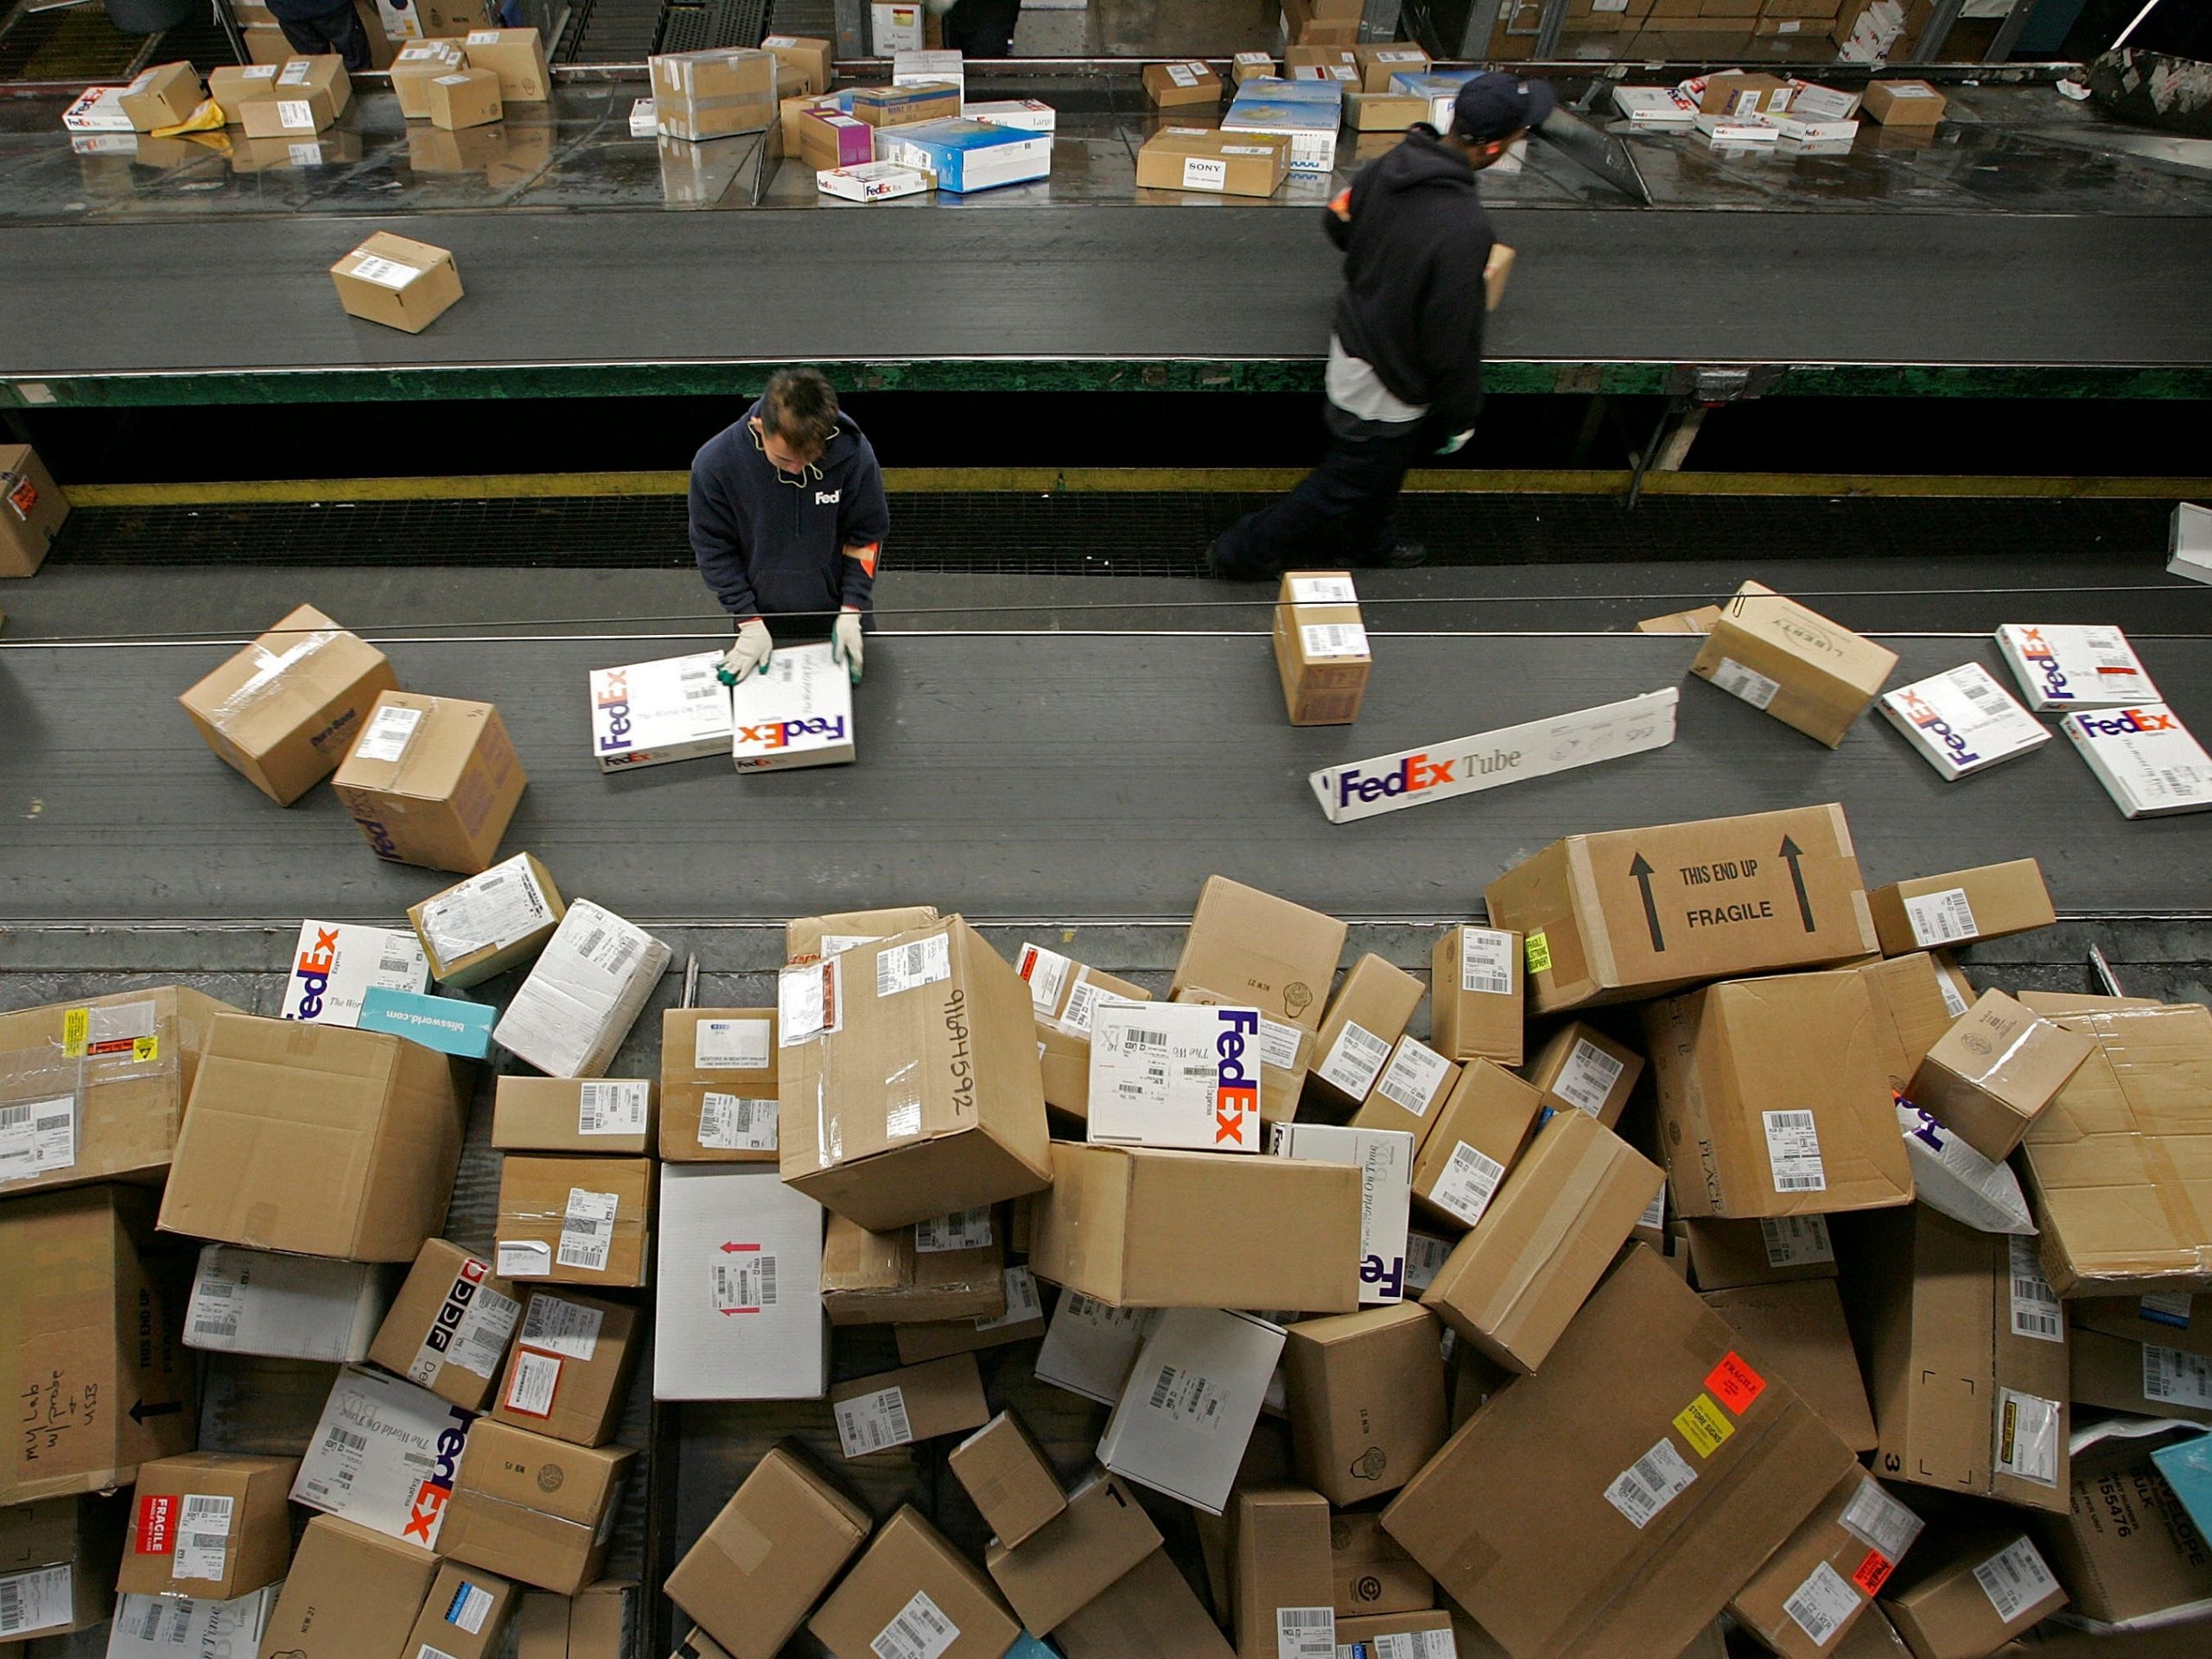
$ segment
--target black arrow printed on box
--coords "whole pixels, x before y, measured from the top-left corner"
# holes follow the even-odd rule
[[[1651,882],[1654,868],[1639,851],[1634,856],[1630,873],[1639,883],[1653,951],[1664,954],[1667,949],[1653,893]]]
[[[1804,932],[1810,933],[1815,931],[1815,924],[1801,864],[1802,850],[1789,836],[1786,834],[1778,854],[1789,866]]]
[[[175,1414],[181,1412],[181,1402],[175,1402],[164,1403],[149,1404],[142,1400],[133,1404],[129,1414],[133,1421],[143,1424],[148,1418]]]

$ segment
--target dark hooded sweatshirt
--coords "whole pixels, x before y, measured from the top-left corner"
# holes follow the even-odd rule
[[[836,433],[816,463],[802,475],[782,474],[767,458],[748,423],[761,413],[758,401],[741,419],[706,443],[692,463],[690,489],[690,537],[701,574],[724,607],[735,618],[872,608],[874,563],[845,556],[845,547],[880,546],[888,531],[888,515],[880,467],[871,446],[855,422],[841,411]]]
[[[1486,298],[1484,272],[1495,238],[1478,196],[1474,169],[1425,124],[1415,124],[1401,144],[1367,167],[1350,187],[1350,223],[1328,210],[1325,218],[1331,239],[1345,250],[1344,286],[1335,312],[1335,332],[1347,353],[1368,362],[1389,391],[1403,402],[1430,408],[1438,429],[1452,434],[1472,428],[1482,401],[1481,364]]]

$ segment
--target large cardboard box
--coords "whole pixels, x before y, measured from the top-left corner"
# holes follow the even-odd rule
[[[1274,135],[1224,133],[1214,129],[1169,126],[1160,129],[1139,149],[1136,164],[1136,183],[1141,188],[1177,189],[1254,197],[1271,197],[1287,176],[1290,145],[1287,137]]]
[[[1616,1126],[1645,1069],[1643,1056],[1585,1021],[1573,1020],[1555,1031],[1526,1067],[1525,1077],[1542,1095],[1547,1110],[1577,1109],[1610,1128]]]
[[[804,79],[804,95],[817,96],[826,93],[836,79],[834,42],[826,39],[774,35],[764,37],[760,46],[784,64],[798,67]]]
[[[1421,1001],[1425,988],[1419,980],[1370,952],[1357,959],[1330,1001],[1317,1034],[1311,1087],[1323,1098],[1342,1108],[1357,1108],[1374,1086],[1395,1044]]]
[[[1434,1581],[1382,1527],[1379,1511],[1365,1510],[1332,1514],[1330,1525],[1333,1597],[1342,1643],[1354,1639],[1344,1635],[1344,1624],[1350,1619],[1422,1611],[1435,1606]]]
[[[1738,1332],[1747,1347],[1786,1379],[1855,1453],[1873,1451],[1879,1442],[1836,1282],[1830,1278],[1701,1293],[1703,1300]]]
[[[652,89],[661,136],[694,142],[740,133],[761,131],[776,120],[778,113],[777,58],[764,51],[739,48],[721,48],[682,53],[658,54],[650,59]]]
[[[572,1595],[599,1575],[612,1539],[612,1519],[635,1452],[621,1447],[584,1448],[490,1420],[474,1427],[446,1510],[438,1545],[442,1555],[559,1593]]]
[[[1432,957],[1432,1042],[1441,1053],[1459,1062],[1487,1058],[1505,1067],[1518,1067],[1524,1058],[1525,996],[1522,939],[1516,931],[1467,925],[1447,929],[1436,943]]]
[[[508,1073],[497,1079],[492,1135],[496,1150],[651,1154],[657,1151],[655,1084],[648,1079],[584,1079],[537,1077]]]
[[[1100,1463],[1116,1474],[1215,1516],[1223,1513],[1284,1345],[1284,1329],[1249,1314],[1211,1308],[1171,1308],[1163,1313],[1148,1335],[1096,1449]]]
[[[2085,1434],[2074,1451],[2068,1513],[2040,1521],[2035,1532],[2048,1562],[2068,1590],[2074,1612],[2104,1625],[2126,1627],[2212,1605],[2212,1550],[2153,1459],[2154,1450],[2198,1438],[2183,1428],[2139,1432],[2139,1426],[2120,1421]]]
[[[1068,1499],[1053,1469],[1019,1419],[1003,1410],[950,1451],[946,1462],[990,1529],[995,1543],[1014,1549],[1067,1510]]]
[[[212,1351],[346,1363],[364,1360],[391,1297],[397,1274],[391,1268],[209,1244],[200,1250],[185,1315],[185,1345]]]
[[[1205,882],[1195,910],[1192,927],[1173,976],[1171,995],[1187,986],[1201,987],[1226,996],[1244,997],[1263,1012],[1318,1032],[1348,929],[1334,918],[1216,874]]]
[[[1929,1049],[1905,1092],[1915,1104],[1928,1111],[1985,1157],[2001,1162],[2025,1137],[2036,1118],[2096,1048],[2093,1039],[2044,1020],[2002,991],[1986,991],[1965,1016]]]
[[[989,1421],[978,1368],[973,1355],[965,1353],[839,1383],[830,1390],[831,1407],[843,1456],[851,1460],[978,1427]]]
[[[1486,1059],[1469,1062],[1423,1136],[1414,1164],[1413,1198],[1427,1219],[1456,1234],[1478,1224],[1511,1166],[1519,1156],[1542,1114],[1541,1096],[1532,1085]]]
[[[382,695],[333,780],[334,788],[378,858],[471,874],[489,870],[526,782],[507,730],[493,704],[389,690]]]
[[[302,605],[282,617],[274,628],[187,690],[178,700],[211,750],[281,805],[289,805],[340,765],[381,692],[397,689],[397,679],[385,655],[312,607]]]
[[[762,1458],[671,1573],[664,1587],[670,1599],[734,1659],[773,1659],[866,1540],[872,1526],[868,1513],[791,1450],[778,1445]]]
[[[1017,1546],[994,1540],[986,1553],[986,1568],[1026,1629],[1033,1634],[1050,1633],[1161,1547],[1161,1535],[1128,1486],[1111,1477],[1094,1477],[1067,1497],[1065,1510]]]
[[[1567,837],[1502,875],[1484,890],[1493,924],[1523,932],[1530,1012],[1542,1014],[1656,995],[1702,981],[1808,966],[1873,954],[1877,944],[1850,833],[1840,806],[1825,805],[1647,829]]]
[[[757,1166],[671,1166],[662,1177],[653,1383],[655,1399],[818,1399],[828,1383],[829,1329],[820,1304],[823,1217],[818,1204],[782,1184],[774,1169]]]
[[[498,1042],[515,1056],[552,1077],[601,1077],[657,986],[673,954],[667,944],[594,902],[579,899],[570,906],[518,991],[508,1004],[493,1033]]]
[[[1239,1659],[1276,1659],[1277,1655],[1317,1652],[1325,1641],[1334,1649],[1333,1566],[1330,1552],[1329,1504],[1314,1491],[1287,1486],[1249,1488],[1237,1491],[1231,1512],[1233,1628]]]
[[[1878,694],[1898,660],[1896,654],[1752,581],[1724,606],[1690,671],[1833,748]],[[1788,85],[1764,75],[1713,76],[1702,105],[1708,112],[1743,114],[1740,99],[1764,96],[1751,90],[1755,83],[1772,86],[1786,105]]]
[[[516,855],[480,874],[457,884],[410,908],[409,919],[429,960],[433,978],[452,989],[467,988],[531,961],[553,936],[567,908],[549,873],[534,855]]]
[[[1854,1468],[1727,1605],[1729,1612],[1783,1659],[1823,1659],[1838,1651],[1837,1641],[1859,1622],[1922,1529],[1921,1517],[1890,1495],[1870,1475]]]
[[[28,444],[0,444],[0,578],[29,576],[36,572],[69,512],[69,504],[41,460]]]
[[[1383,1512],[1383,1525],[1514,1659],[1580,1656],[1642,1659],[1684,1647],[1851,1469],[1852,1454],[1789,1386],[1738,1351],[1735,1333],[1647,1249],[1630,1249],[1588,1301],[1540,1370],[1506,1387],[1463,1427]],[[1526,1494],[1528,1501],[1498,1504],[1498,1493]]]
[[[429,84],[436,78],[467,67],[467,59],[460,42],[443,38],[412,41],[398,49],[390,69],[391,83],[403,117],[409,119],[428,119],[431,113]],[[216,70],[211,79],[211,88],[221,102],[225,74],[238,76],[240,89],[265,96],[269,89],[264,82],[273,80],[274,66],[254,65],[243,71]],[[226,111],[234,107],[230,102],[223,102]]]
[[[581,1446],[597,1446],[612,1441],[627,1402],[630,1379],[641,1356],[645,1340],[639,1310],[622,1303],[534,1288],[528,1294],[518,1334],[491,1416],[497,1421]]]
[[[933,906],[891,907],[794,918],[785,924],[785,959],[793,964],[837,955],[859,945],[882,942],[897,935],[927,927],[942,919]]]
[[[1229,1157],[1201,1153],[1055,1144],[1052,1147],[1052,1185],[1036,1202],[1030,1264],[1039,1276],[1118,1307],[1261,1307],[1316,1313],[1351,1312],[1359,1306],[1362,1173],[1349,1166],[1288,1159]]]
[[[640,1586],[633,1580],[601,1580],[570,1598],[540,1591],[524,1591],[518,1600],[513,1659],[632,1659],[645,1611]]]
[[[830,1218],[823,1256],[823,1306],[833,1325],[917,1323],[991,1318],[1005,1312],[1004,1245],[988,1207],[876,1235],[836,1215]]]
[[[776,1163],[778,1160],[779,1072],[774,1009],[673,1008],[662,1014],[658,1155],[667,1161]]]
[[[1955,947],[2046,926],[2056,920],[2055,908],[2037,860],[2024,859],[1892,883],[1867,895],[1882,952],[1891,957],[1929,949]]]
[[[1915,1573],[1911,1584],[1897,1584],[1880,1599],[1886,1614],[1916,1659],[1980,1659],[2067,1604],[2067,1595],[2028,1535],[1999,1534],[1955,1549],[1949,1559],[1930,1570]]]
[[[1053,1637],[1069,1659],[1232,1659],[1233,1653],[1187,1581],[1164,1550],[1156,1550],[1090,1604],[1058,1626]]]
[[[636,1287],[648,1283],[655,1165],[650,1159],[506,1155],[501,1165],[495,1251],[500,1274],[518,1282],[533,1280],[599,1287]]]
[[[1272,645],[1292,726],[1348,725],[1356,721],[1372,669],[1372,653],[1350,571],[1286,573],[1282,579],[1272,627]],[[1252,135],[1228,134],[1228,140],[1242,144]],[[1289,145],[1285,142],[1282,165],[1287,170]]]
[[[544,103],[549,99],[551,82],[542,38],[535,28],[470,29],[462,42],[470,68],[492,71],[498,78],[499,96],[503,104]]]
[[[324,1514],[310,1517],[262,1641],[265,1650],[306,1659],[364,1659],[399,1651],[438,1573],[438,1558],[429,1548]]]
[[[451,251],[389,232],[376,232],[329,268],[343,309],[351,315],[412,334],[421,333],[465,295]],[[255,111],[283,104],[280,99],[246,105],[250,132]]]
[[[435,1655],[445,1659],[488,1659],[498,1653],[521,1597],[517,1586],[505,1579],[486,1572],[448,1563],[442,1565],[402,1650],[424,1659]]]
[[[1351,1505],[1403,1486],[1442,1444],[1447,1432],[1444,1370],[1437,1319],[1427,1309],[1402,1305],[1300,1322],[1287,1329],[1283,1364],[1299,1478],[1336,1505]]]
[[[248,1594],[283,1580],[291,1554],[291,1527],[287,1497],[299,1459],[221,1452],[191,1452],[142,1465],[135,1478],[127,1541],[117,1584],[119,1592],[147,1595],[181,1595],[224,1602]]]
[[[514,1284],[493,1272],[492,1264],[441,1238],[426,1240],[373,1340],[367,1356],[373,1363],[473,1413],[483,1409],[501,1372],[507,1347],[520,1316],[521,1306]]]
[[[451,1060],[410,1042],[378,1033],[223,1014],[215,1019],[194,1084],[162,1206],[162,1230],[205,1239],[364,1262],[410,1262],[442,1221],[459,1160],[465,1107]]]
[[[807,1623],[808,1630],[836,1659],[880,1659],[886,1653],[934,1654],[937,1659],[999,1659],[1021,1632],[988,1579],[910,1506],[902,1506],[880,1530],[843,1581]]]
[[[1911,1166],[1898,1133],[1889,1079],[1890,1041],[1860,976],[1833,971],[1730,982],[1655,1004],[1645,1014],[1674,1206],[1682,1217],[1751,1217],[1839,1212],[1910,1203],[1915,1192]]]

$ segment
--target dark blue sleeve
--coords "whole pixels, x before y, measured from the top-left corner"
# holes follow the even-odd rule
[[[839,544],[842,562],[841,604],[866,612],[872,609],[872,595],[882,545],[890,530],[887,504],[880,469],[872,448],[864,443],[857,458],[852,482],[840,504]],[[843,549],[875,547],[877,555],[867,559],[843,556]]]
[[[759,614],[759,607],[747,573],[741,520],[729,499],[733,483],[713,464],[709,447],[696,458],[691,469],[689,496],[689,533],[696,561],[703,578],[726,611],[741,621]]]

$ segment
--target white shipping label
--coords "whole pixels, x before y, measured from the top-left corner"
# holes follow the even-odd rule
[[[0,1576],[0,1637],[13,1638],[73,1622],[73,1567],[63,1565]]]
[[[2013,1334],[2061,1344],[2064,1342],[2064,1326],[2057,1297],[2042,1270],[2036,1245],[2032,1238],[2014,1235],[2008,1237],[2010,1262],[2011,1328]]]
[[[989,1247],[993,1241],[991,1206],[984,1205],[922,1221],[914,1225],[915,1249],[919,1254],[944,1253]]]
[[[2143,1351],[2143,1394],[2146,1401],[2199,1410],[2212,1410],[2212,1358],[2157,1345],[2145,1344]]]
[[[1884,1556],[1892,1566],[1900,1561],[1922,1531],[1922,1517],[1892,1497],[1874,1479],[1868,1478],[1839,1517],[1844,1529]]]
[[[698,1071],[723,1070],[766,1071],[770,1065],[772,1022],[765,1019],[704,1019],[695,1023],[693,1068]]]
[[[1354,1100],[1364,1099],[1389,1057],[1391,1045],[1353,1021],[1347,1020],[1316,1075]]]
[[[1435,1630],[1387,1632],[1377,1636],[1367,1645],[1369,1652],[1363,1654],[1357,1644],[1338,1646],[1336,1659],[1459,1659],[1452,1631]]]
[[[827,956],[820,962],[795,965],[780,970],[778,983],[777,1040],[780,1048],[795,1047],[816,1037],[842,1029],[842,964],[837,957]]]
[[[467,1270],[448,1288],[442,1307],[407,1373],[410,1380],[425,1388],[434,1385],[443,1365],[454,1364],[486,1380],[496,1376],[521,1313],[520,1302],[480,1283],[487,1265],[472,1258]]]
[[[1968,1011],[1969,1003],[1958,987],[1952,975],[1939,969],[1936,974],[1938,987],[1948,1012],[1954,1020],[1962,1019]]]
[[[357,258],[352,275],[362,280],[395,290],[402,289],[423,274],[419,269],[378,256],[361,256]],[[293,108],[303,111],[308,107],[304,105],[280,105],[279,109]],[[283,124],[289,127],[294,124],[288,119]],[[303,121],[301,124],[312,125],[311,121]]]
[[[734,1250],[724,1250],[711,1267],[711,1293],[715,1308],[724,1314],[763,1312],[778,1305],[778,1258],[754,1245],[747,1245]]]
[[[1332,1606],[1276,1608],[1276,1659],[1334,1659],[1336,1652],[1334,1610]]]
[[[226,1496],[187,1494],[182,1498],[173,1558],[173,1580],[219,1580],[226,1573],[229,1539],[233,1522],[234,1499]]]
[[[600,1309],[543,1293],[531,1295],[520,1338],[522,1344],[589,1362],[594,1357],[605,1317]]]
[[[1827,1185],[1814,1114],[1808,1110],[1762,1112],[1773,1185],[1778,1192],[1823,1192]]]
[[[1962,888],[1955,888],[1903,900],[1915,942],[1923,949],[1971,940],[1978,937],[1978,928],[1967,894]]]
[[[1293,576],[1289,582],[1292,605],[1353,604],[1357,601],[1351,579],[1348,576]]]
[[[1260,1018],[1260,1052],[1265,1067],[1287,1071],[1295,1069],[1304,1034],[1303,1028],[1273,1021],[1262,1014]]]
[[[203,1267],[194,1285],[186,1315],[191,1337],[196,1340],[187,1344],[215,1346],[236,1341],[245,1299],[240,1294],[244,1287],[242,1281],[224,1275],[219,1264],[226,1258],[217,1255],[214,1267]]]
[[[609,1260],[613,1224],[619,1205],[619,1195],[572,1187],[569,1192],[556,1259],[559,1266],[592,1272],[604,1272]]]
[[[710,1092],[702,1095],[698,1139],[702,1147],[720,1150],[778,1150],[778,1099],[742,1097]]]
[[[2000,1620],[2008,1626],[2057,1590],[2057,1583],[2031,1541],[2024,1536],[1976,1567],[1974,1573]]]
[[[1275,153],[1272,147],[1262,145],[1232,145],[1225,144],[1221,147],[1219,153],[1224,156],[1268,156]]]
[[[473,1635],[480,1635],[495,1605],[495,1598],[491,1592],[480,1586],[464,1583],[457,1589],[444,1614],[445,1621]]]
[[[1002,1314],[978,1317],[974,1322],[977,1332],[988,1332],[1040,1318],[1042,1303],[1031,1270],[1025,1266],[1004,1269],[1007,1306]]]
[[[842,1452],[848,1459],[864,1456],[911,1442],[912,1435],[902,1390],[896,1385],[834,1403],[834,1413]]]
[[[871,1652],[879,1659],[939,1659],[960,1637],[960,1630],[924,1591],[918,1591],[870,1644]]]
[[[1171,65],[1166,67],[1166,74],[1172,83],[1179,88],[1192,89],[1198,86],[1199,77],[1193,65]]]
[[[1510,995],[1513,991],[1514,938],[1510,932],[1463,926],[1460,936],[1460,987],[1465,993]]]
[[[1824,1646],[1858,1611],[1863,1602],[1859,1592],[1824,1560],[1816,1563],[1812,1572],[1784,1603],[1784,1611],[1816,1646]]]
[[[0,1107],[0,1185],[76,1165],[74,1096],[65,1096],[46,1100]]]
[[[1462,1141],[1458,1143],[1429,1196],[1430,1201],[1471,1227],[1478,1224],[1505,1173],[1503,1164]]]
[[[288,130],[315,130],[317,125],[312,103],[306,100],[280,100],[276,101],[279,125]],[[385,286],[396,287],[404,286],[404,283],[384,283]],[[384,282],[382,277],[370,276],[368,280]],[[416,274],[410,270],[408,281]],[[357,269],[356,275],[365,274]]]
[[[307,86],[313,74],[313,65],[306,60],[298,60],[286,64],[277,79],[276,85],[289,86]]]
[[[423,908],[423,931],[447,965],[485,948],[505,949],[553,922],[550,906],[525,863],[512,861],[426,902]]]
[[[1695,1473],[1668,1440],[1662,1438],[1650,1451],[1618,1475],[1603,1495],[1639,1532],[1697,1478]]]
[[[1181,188],[1218,192],[1226,190],[1228,163],[1219,157],[1191,156],[1183,158]]]
[[[1655,1231],[1662,1230],[1664,1225],[1665,1191],[1663,1184],[1640,1217],[1637,1224],[1639,1229]]]
[[[583,1135],[611,1135],[643,1134],[646,1128],[650,1086],[645,1081],[585,1082],[579,1086],[578,1134]]]
[[[2062,1408],[2059,1402],[2006,1389],[1999,1389],[1994,1461],[1998,1470],[2041,1485],[2056,1487],[2057,1459],[2065,1444],[2061,1433]]]
[[[1152,1383],[1147,1400],[1148,1408],[1166,1416],[1180,1427],[1210,1435],[1219,1430],[1226,1399],[1221,1389],[1205,1375],[1185,1368],[1162,1364]]]
[[[1078,968],[1068,995],[1066,1008],[1058,1023],[1064,1031],[1087,1037],[1091,1034],[1099,999],[1107,994],[1102,987],[1090,979],[1088,968]]]
[[[1416,1116],[1422,1116],[1450,1074],[1452,1062],[1413,1039],[1402,1039],[1376,1085],[1375,1093]]]
[[[1607,1098],[1625,1070],[1625,1062],[1586,1039],[1578,1039],[1550,1090],[1594,1119],[1601,1115]]]
[[[448,1654],[432,1644],[425,1643],[419,1645],[415,1659],[455,1659],[454,1656]]]
[[[397,764],[402,757],[424,716],[424,709],[387,705],[376,710],[353,751],[354,759]]]
[[[1018,963],[1018,972],[1029,987],[1034,1008],[1039,1014],[1050,1017],[1058,1011],[1061,996],[1075,964],[1067,957],[1032,944],[1025,944]]]
[[[495,1243],[496,1268],[499,1275],[505,1278],[542,1277],[551,1272],[553,1255],[551,1248],[543,1242],[536,1240],[499,1240]]]
[[[1370,654],[1368,638],[1363,624],[1302,625],[1300,631],[1306,657],[1310,660],[1364,658]]]
[[[822,936],[817,953],[823,959],[832,957],[857,946],[878,942],[880,936],[851,936],[826,933]]]
[[[1761,710],[1768,709],[1780,688],[1778,683],[1725,656],[1720,658],[1711,677],[1712,683]]]
[[[556,1356],[518,1348],[504,1403],[512,1410],[542,1418],[550,1416],[564,1361]]]
[[[941,933],[878,952],[876,963],[876,994],[879,998],[895,995],[950,978],[950,936]]]

